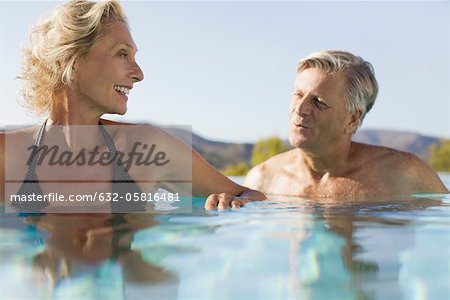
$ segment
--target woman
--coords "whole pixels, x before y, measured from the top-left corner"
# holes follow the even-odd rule
[[[6,149],[2,153],[2,164],[6,163],[6,182],[16,183],[6,185],[6,201],[14,194],[37,196],[25,206],[21,201],[13,206],[30,211],[44,211],[52,199],[48,197],[35,198],[52,193],[56,198],[62,194],[66,197],[78,193],[95,195],[98,203],[99,195],[111,203],[113,211],[120,212],[143,210],[143,203],[154,202],[151,193],[160,187],[170,191],[190,192],[195,196],[209,196],[204,204],[206,209],[240,207],[246,202],[265,199],[263,194],[246,188],[232,182],[212,167],[196,152],[179,140],[159,129],[150,125],[138,126],[110,121],[101,118],[105,113],[122,115],[126,113],[128,96],[134,85],[145,78],[135,59],[137,48],[130,34],[125,13],[118,1],[91,2],[87,1],[70,1],[56,10],[54,14],[38,24],[31,33],[29,45],[24,51],[23,73],[18,77],[25,81],[22,93],[25,106],[40,115],[48,115],[47,120],[39,127],[6,134]],[[136,159],[144,156],[151,159],[143,163]],[[1,143],[5,145],[5,139],[2,135]]]

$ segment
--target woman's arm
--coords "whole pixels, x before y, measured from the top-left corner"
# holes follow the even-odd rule
[[[229,207],[242,207],[246,202],[262,200],[267,198],[260,192],[246,188],[234,182],[226,177],[212,166],[196,151],[188,144],[165,131],[152,126],[144,127],[138,136],[140,140],[148,140],[155,144],[159,150],[165,153],[165,159],[169,162],[163,166],[158,167],[156,172],[160,187],[171,191],[175,191],[179,190],[183,192],[189,191],[193,196],[200,197],[207,197],[205,204],[205,209],[225,209]],[[134,129],[134,133],[139,132]]]
[[[222,209],[242,207],[245,203],[253,201],[258,201],[266,199],[265,195],[258,191],[249,189],[234,182],[229,179],[213,167],[202,157],[194,150],[192,150],[192,157],[193,191],[194,195],[203,196],[208,196],[204,207],[209,210],[217,208]]]
[[[6,199],[5,198],[5,137],[4,133],[0,133],[0,203],[4,203]]]

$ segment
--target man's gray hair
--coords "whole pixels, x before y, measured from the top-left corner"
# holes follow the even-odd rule
[[[297,68],[297,73],[309,68],[317,68],[327,73],[332,74],[343,71],[347,79],[347,108],[349,112],[353,113],[357,111],[361,111],[361,116],[357,125],[360,126],[366,114],[373,107],[378,91],[378,84],[375,77],[373,66],[368,62],[364,60],[360,57],[348,52],[333,50],[326,50],[328,51],[315,52],[309,55],[298,63]]]

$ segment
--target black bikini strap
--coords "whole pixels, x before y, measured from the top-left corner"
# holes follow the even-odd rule
[[[39,147],[41,144],[44,136],[47,120],[47,118],[41,126],[39,130],[38,135],[36,140],[35,145]]]
[[[42,143],[42,141],[44,137],[46,125],[47,120],[45,120],[43,124],[41,126],[39,130],[38,135],[35,142],[31,155],[31,160],[28,171],[28,174],[33,173],[35,173],[36,166],[38,158],[38,156],[37,154]]]
[[[100,121],[98,125],[100,130],[100,131],[107,145],[111,155],[114,157],[115,154],[116,156],[117,151],[114,143],[112,139],[112,138]]]

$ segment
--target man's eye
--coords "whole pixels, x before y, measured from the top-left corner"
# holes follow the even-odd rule
[[[301,93],[297,92],[295,94],[294,92],[294,97],[295,97],[299,99],[301,99],[303,96]]]
[[[320,109],[325,109],[329,108],[328,104],[327,104],[324,102],[320,100],[316,97],[315,96],[312,100],[315,106],[319,108]]]

